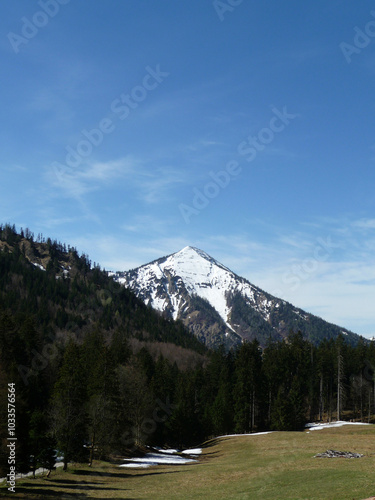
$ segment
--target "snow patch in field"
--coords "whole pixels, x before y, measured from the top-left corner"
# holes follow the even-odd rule
[[[128,463],[120,465],[120,467],[133,468],[147,468],[149,467],[158,465],[157,463],[153,463],[149,462],[151,463]]]
[[[235,434],[219,436],[217,439],[219,439],[227,437],[232,437],[249,436],[256,436],[269,434],[274,432],[276,431],[264,431],[266,432],[262,432],[243,434]]]
[[[33,477],[33,471],[29,471],[31,472],[24,473],[20,473],[16,474],[16,480],[18,479],[22,479],[28,477]],[[43,468],[39,468],[35,470],[35,476],[37,476],[43,474],[47,474],[48,470],[49,469]],[[62,462],[58,462],[54,464],[56,468],[61,467],[63,467],[64,463]],[[0,483],[1,483],[7,480],[7,477],[4,477],[0,478]]]
[[[320,430],[326,428],[332,428],[341,427],[345,425],[374,425],[369,423],[357,422],[337,421],[338,422],[324,423],[309,423],[304,426],[310,430],[310,431],[315,430]]]
[[[159,447],[155,447],[153,448],[157,450],[161,452],[159,453],[170,454],[174,454],[179,453],[179,450],[175,449],[164,449]]]
[[[120,467],[146,467],[158,465],[181,465],[196,462],[196,460],[192,459],[185,458],[178,455],[159,453],[147,453],[144,457],[127,459],[125,464],[120,465]]]
[[[202,449],[201,448],[198,448],[194,449],[188,449],[181,452],[181,453],[185,454],[194,455],[198,455],[202,453]]]

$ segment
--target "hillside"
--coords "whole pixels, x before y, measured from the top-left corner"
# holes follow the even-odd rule
[[[31,232],[27,230],[18,234],[14,228],[7,226],[0,229],[0,312],[9,312],[19,321],[26,317],[33,317],[43,338],[51,335],[61,338],[71,335],[78,339],[83,339],[86,332],[95,325],[105,332],[108,339],[112,338],[114,332],[121,332],[130,342],[133,337],[139,342],[168,342],[203,354],[205,349],[195,338],[191,336],[181,323],[162,318],[149,308],[129,290],[115,283],[111,277],[97,265],[92,266],[86,254],[79,255],[76,249],[40,236],[35,240]]]

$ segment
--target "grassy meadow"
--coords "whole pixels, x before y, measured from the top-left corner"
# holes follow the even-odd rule
[[[345,426],[340,428],[330,428],[308,432],[280,432],[263,435],[218,438],[204,444],[203,452],[197,463],[186,465],[153,466],[147,469],[128,469],[104,462],[95,462],[92,468],[82,465],[71,465],[66,473],[59,469],[52,473],[50,479],[44,478],[17,480],[15,493],[8,493],[4,486],[0,490],[0,498],[27,499],[67,498],[107,498],[164,500],[175,499],[204,499],[227,500],[231,499],[324,500],[362,500],[375,494],[375,426]],[[363,453],[365,457],[358,459],[345,459],[313,458],[315,454],[323,452],[328,449]]]

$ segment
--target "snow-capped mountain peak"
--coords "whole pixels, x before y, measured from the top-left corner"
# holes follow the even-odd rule
[[[178,260],[180,263],[185,264],[192,261],[197,264],[198,259],[202,259],[206,261],[212,265],[215,265],[229,272],[231,272],[227,267],[220,263],[202,250],[192,246],[187,246],[176,253],[171,255],[170,257]]]
[[[186,246],[182,250],[130,271],[116,274],[114,278],[131,289],[148,305],[158,310],[164,315],[181,320],[197,337],[208,345],[217,345],[223,343],[230,346],[245,340],[258,339],[264,344],[269,338],[278,339],[285,337],[291,329],[295,330],[308,331],[309,335],[321,335],[315,331],[329,326],[329,336],[336,336],[342,330],[267,293],[255,286],[245,279],[238,276],[229,269],[202,250],[192,246]]]
[[[206,287],[209,283],[212,285],[218,284],[219,281],[226,278],[228,273],[234,275],[230,270],[211,257],[206,252],[194,247],[188,246],[180,251],[166,258],[166,261],[159,264],[159,268],[163,270],[167,270],[181,276],[187,285],[188,283],[193,291],[197,286],[197,290],[202,284]]]
[[[174,319],[179,318],[180,314],[186,303],[186,293],[190,296],[198,296],[208,301],[219,313],[223,321],[227,323],[228,311],[225,296],[228,284],[235,275],[227,268],[211,257],[205,252],[195,247],[187,246],[180,251],[169,256],[141,267],[130,273],[126,273],[124,282],[133,289],[150,305],[163,312],[167,309]]]
[[[226,343],[236,344],[249,335],[243,331],[233,312],[233,300],[245,300],[258,314],[262,313],[265,318],[269,317],[271,303],[264,293],[236,274],[202,250],[192,246],[186,246],[182,250],[128,272],[118,275],[117,279],[130,288],[148,305],[173,318],[182,320],[198,337],[208,344]]]

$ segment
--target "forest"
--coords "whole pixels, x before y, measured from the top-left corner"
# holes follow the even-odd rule
[[[7,440],[8,432],[8,384],[15,384],[16,467],[18,472],[29,471],[41,466],[51,471],[58,456],[66,468],[70,462],[87,462],[132,454],[145,445],[183,448],[199,444],[212,437],[234,433],[245,433],[268,430],[302,431],[307,422],[338,419],[375,422],[375,388],[374,383],[375,343],[361,339],[355,347],[345,342],[345,336],[326,340],[317,345],[305,339],[302,332],[292,332],[284,339],[261,346],[257,340],[243,344],[235,350],[228,351],[223,347],[210,351],[192,336],[181,323],[165,319],[147,307],[129,291],[112,282],[106,272],[73,249],[23,230],[18,234],[13,226],[0,226],[0,478],[9,472]],[[37,262],[44,262],[46,271],[38,267]]]

